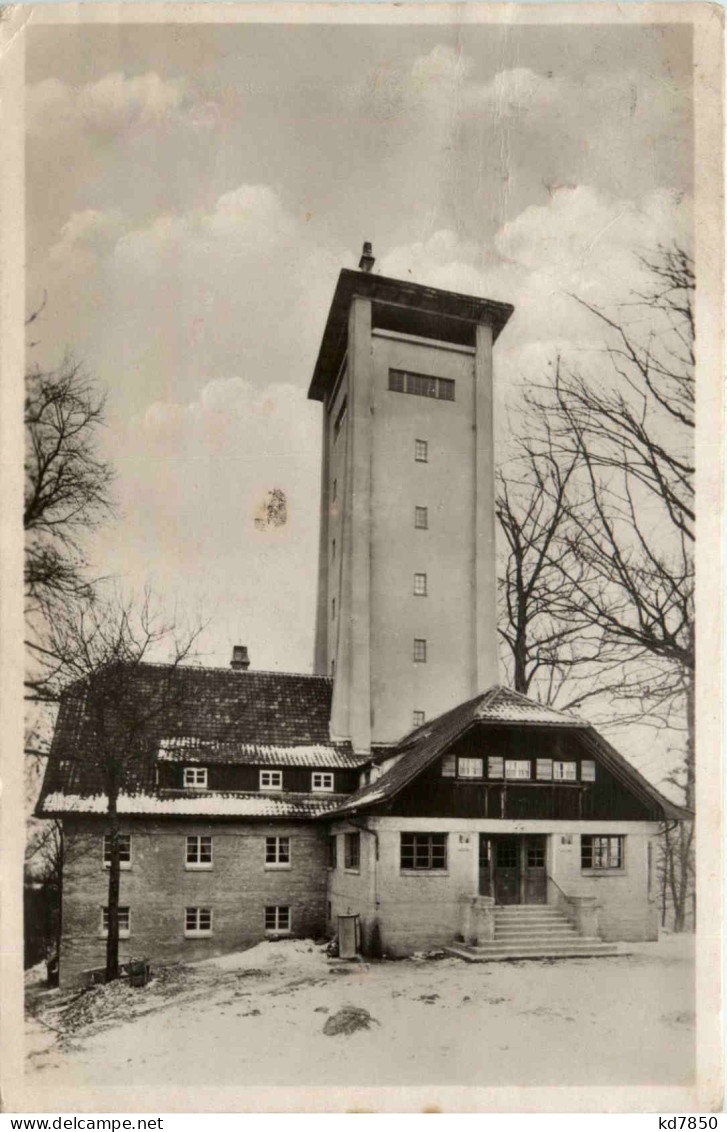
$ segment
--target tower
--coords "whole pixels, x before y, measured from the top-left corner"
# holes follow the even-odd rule
[[[315,672],[335,674],[330,736],[351,741],[356,752],[400,740],[412,727],[466,700],[497,681],[497,667],[492,346],[513,311],[513,306],[371,274],[371,246],[365,244],[359,270],[341,270],[330,308],[308,397],[323,402],[321,517],[315,657]]]

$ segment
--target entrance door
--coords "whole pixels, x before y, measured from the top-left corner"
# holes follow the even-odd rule
[[[517,837],[499,837],[493,840],[494,860],[494,889],[495,903],[499,905],[516,904],[521,903],[521,860],[521,839]]]
[[[523,886],[524,891],[523,895],[525,904],[545,904],[547,899],[546,848],[546,840],[544,836],[529,836],[523,839],[523,863],[524,867]]]
[[[543,835],[527,836],[504,836],[491,838],[492,885],[493,893],[497,905],[520,904],[543,904],[547,902],[546,839]],[[484,869],[480,869],[480,892],[483,892]]]

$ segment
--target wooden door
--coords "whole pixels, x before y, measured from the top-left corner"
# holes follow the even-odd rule
[[[546,840],[545,836],[528,836],[523,839],[523,902],[527,904],[547,904]]]
[[[516,904],[521,903],[521,839],[517,837],[499,837],[493,841],[494,859],[494,889],[495,901],[497,905]]]

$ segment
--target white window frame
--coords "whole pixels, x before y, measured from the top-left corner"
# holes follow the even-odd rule
[[[335,788],[335,776],[333,772],[328,772],[314,771],[311,775],[311,790],[314,792],[334,792]]]
[[[427,574],[422,572],[415,572],[413,578],[413,596],[428,596],[428,583]]]
[[[446,754],[442,757],[441,766],[441,773],[442,777],[452,778],[456,778],[457,770],[457,756],[453,754]]]
[[[553,781],[567,781],[572,782],[577,781],[577,764],[575,760],[553,760]],[[566,768],[569,768],[569,773],[566,773]]]
[[[505,759],[505,776],[506,780],[515,781],[528,781],[532,779],[531,759]],[[528,773],[523,773],[526,768]]]
[[[292,931],[292,910],[290,905],[266,905],[264,915],[265,931],[266,935],[289,935]],[[268,927],[268,911],[275,909],[275,927]],[[287,912],[287,927],[280,927],[281,912]]]
[[[191,767],[185,766],[183,774],[183,785],[185,789],[208,789],[208,771],[206,767]]]
[[[594,874],[603,875],[624,875],[626,871],[626,854],[627,848],[626,844],[627,838],[625,834],[612,834],[595,833],[593,834],[580,834],[580,871],[586,875]],[[583,866],[583,842],[587,839],[592,842],[596,840],[609,842],[614,841],[619,842],[619,851],[620,863],[616,865],[607,864]],[[591,859],[594,860],[593,844],[591,844]],[[608,849],[610,858],[610,843]]]
[[[553,781],[553,760],[546,758],[544,759],[536,759],[536,780],[541,781]]]
[[[208,871],[212,869],[214,860],[213,839],[211,835],[186,835],[185,844],[185,869],[194,871],[197,870]],[[202,840],[209,840],[210,856],[209,862],[201,860],[202,852]],[[191,842],[196,842],[196,859],[190,859]]]
[[[484,765],[482,757],[459,757],[457,771],[458,777],[465,779],[479,779],[483,778]]]
[[[488,778],[501,780],[504,779],[505,772],[504,767],[504,758],[501,756],[488,756],[487,765]]]
[[[266,870],[290,870],[291,866],[291,840],[290,836],[269,835],[265,837],[265,855],[264,866]],[[269,859],[268,854],[271,842],[274,842],[274,848],[273,859]],[[281,842],[286,842],[287,846],[283,854],[282,849]],[[285,861],[280,859],[284,854],[287,858]]]
[[[344,833],[344,871],[351,873],[360,873],[361,865],[361,855],[362,841],[360,831],[353,831]],[[356,864],[349,864],[349,847],[355,843],[358,848],[358,859]]]
[[[415,441],[415,462],[428,463],[428,441],[423,439],[417,438]]]
[[[190,906],[186,906],[184,912],[184,934],[186,938],[202,938],[211,936],[213,933],[213,911],[210,907]],[[202,917],[202,913],[209,913],[209,927],[205,928],[199,927]],[[196,927],[191,929],[188,925],[188,912],[195,912],[195,917]]]
[[[126,939],[130,937],[131,933],[131,913],[130,906],[124,905],[119,905],[119,939]],[[108,906],[101,906],[100,911],[100,929],[99,934],[101,938],[108,938]],[[122,913],[126,913],[125,918],[127,922],[127,927],[121,927]]]
[[[596,764],[595,760],[581,760],[581,780],[584,782],[596,782]]]
[[[283,770],[260,769],[259,774],[259,789],[262,791],[282,791],[283,787]],[[266,782],[264,781],[266,777],[270,780]]]
[[[129,871],[132,867],[133,860],[132,839],[131,833],[120,833],[120,840],[126,839],[128,842],[128,848],[129,856],[128,860],[120,859],[120,870]],[[110,869],[111,864],[110,857],[110,846],[111,834],[104,834],[102,838],[102,865],[104,869]]]

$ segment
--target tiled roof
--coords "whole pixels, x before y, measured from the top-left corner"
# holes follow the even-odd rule
[[[332,680],[328,677],[269,672],[141,664],[118,666],[118,679],[105,707],[104,735],[118,738],[125,748],[133,747],[133,756],[125,761],[123,788],[131,792],[155,792],[157,754],[161,744],[189,741],[235,747],[323,749],[347,767],[361,763],[345,761],[349,746],[330,743],[329,732]],[[60,705],[41,797],[48,793],[96,794],[104,791],[103,779],[93,757],[94,740],[93,713],[84,682],[79,681],[67,688]]]
[[[291,818],[310,819],[321,816],[339,805],[346,795],[329,795],[325,797],[310,794],[286,793],[275,796],[261,793],[186,793],[166,791],[159,795],[147,793],[120,793],[117,806],[120,815],[147,815],[266,818]],[[44,817],[73,814],[102,814],[107,812],[107,798],[101,794],[80,795],[60,792],[46,794],[38,808],[38,815]]]
[[[336,812],[342,816],[392,799],[474,724],[491,722],[496,723],[551,725],[578,729],[583,740],[617,778],[622,781],[649,806],[655,807],[670,818],[682,819],[689,816],[687,811],[668,800],[589,725],[576,717],[539,704],[518,693],[495,685],[484,693],[427,722],[407,735],[388,756],[399,755],[397,762],[375,781],[348,796]]]
[[[199,762],[207,764],[247,765],[347,769],[355,769],[370,761],[370,756],[355,755],[348,747],[317,744],[292,746],[206,741],[185,738],[172,740],[163,740],[158,751],[158,760],[169,762]]]

